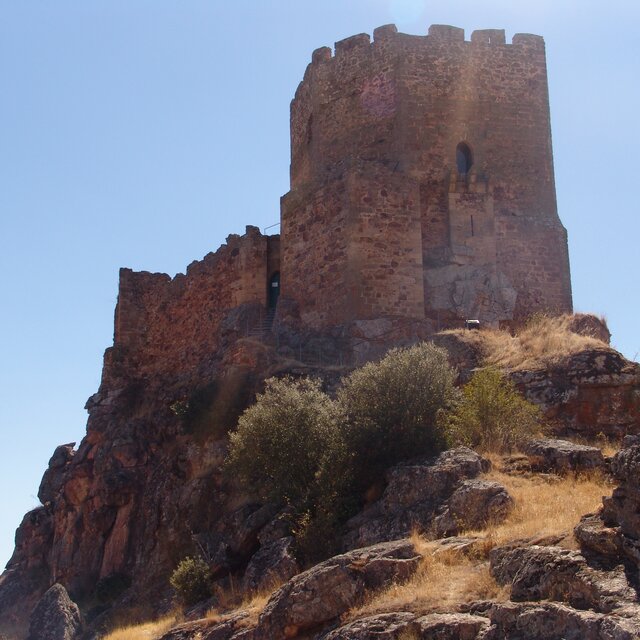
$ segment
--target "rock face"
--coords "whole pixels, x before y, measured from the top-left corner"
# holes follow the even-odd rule
[[[603,470],[605,466],[605,461],[601,450],[596,447],[577,444],[566,440],[550,439],[538,439],[527,442],[523,447],[524,453],[528,456],[531,467],[534,471],[548,471],[563,474],[570,472],[592,471],[598,469]]]
[[[603,556],[613,559],[625,559],[634,563],[640,569],[640,444],[632,444],[615,455],[611,463],[611,472],[619,484],[614,490],[611,496],[603,498],[603,507],[600,514],[585,516],[576,528],[575,533],[585,552]],[[635,442],[634,438],[626,442]]]
[[[579,611],[561,604],[549,603],[531,604],[501,603],[492,606],[487,614],[492,626],[477,640],[637,640],[640,629],[636,621],[622,617],[616,618],[588,611]]]
[[[493,550],[491,554],[491,572],[499,584],[508,584],[511,588],[511,599],[515,601],[530,601],[553,600],[567,603],[578,609],[591,609],[605,614],[628,605],[635,605],[637,600],[634,589],[628,584],[623,567],[619,566],[611,570],[601,570],[590,567],[580,553],[563,548],[533,545],[501,548]]]
[[[456,516],[467,517],[462,513],[466,507],[470,508],[469,515],[476,519],[471,528],[482,518],[478,512],[473,513],[474,506],[481,510],[481,503],[495,511],[489,515],[499,518],[501,513],[506,513],[506,498],[497,487],[479,483],[467,485],[458,492],[450,508],[445,504],[454,494],[464,481],[475,478],[490,467],[490,462],[465,446],[445,452],[435,459],[428,459],[395,467],[387,473],[388,484],[381,498],[347,523],[348,532],[344,538],[345,548],[354,548],[407,536],[415,529],[423,531],[430,529],[439,510],[446,510],[442,515],[442,530],[465,528],[453,525]]]
[[[593,348],[580,352],[565,359],[562,363],[555,367],[530,371],[515,371],[510,374],[515,383],[528,399],[541,407],[557,434],[595,438],[601,435],[614,439],[620,439],[627,434],[636,434],[640,432],[640,365],[627,360],[619,353],[604,346],[600,349]]]
[[[316,628],[333,620],[363,599],[367,592],[379,589],[393,582],[401,582],[408,579],[418,568],[421,558],[410,541],[401,540],[356,550],[330,559],[296,576],[274,593],[260,617],[255,636],[255,640],[276,640],[295,637],[304,631]]]
[[[82,622],[80,612],[76,604],[72,602],[63,586],[55,583],[43,596],[31,615],[30,631],[28,640],[74,640],[79,637],[82,627]]]

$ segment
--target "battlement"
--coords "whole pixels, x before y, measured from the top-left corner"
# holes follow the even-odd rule
[[[511,43],[507,44],[505,31],[501,29],[490,29],[474,30],[469,40],[465,40],[465,29],[449,25],[430,25],[427,35],[406,34],[399,32],[395,24],[388,24],[376,28],[373,32],[373,41],[368,34],[364,33],[351,36],[335,43],[333,51],[329,46],[320,47],[313,52],[311,63],[315,65],[326,63],[334,59],[343,59],[349,56],[383,44],[387,44],[394,39],[403,39],[405,43],[420,44],[462,43],[468,45],[479,45],[510,46],[536,48],[544,50],[544,40],[541,36],[521,33],[515,34],[512,38]]]

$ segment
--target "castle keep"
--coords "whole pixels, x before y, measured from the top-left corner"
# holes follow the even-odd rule
[[[489,325],[510,324],[538,311],[569,312],[572,307],[566,232],[558,218],[555,193],[544,41],[540,36],[519,34],[507,45],[504,30],[474,31],[466,42],[463,29],[434,24],[425,37],[398,33],[394,25],[376,28],[372,39],[364,33],[316,50],[291,103],[291,190],[281,200],[281,236],[264,236],[250,226],[245,236],[230,236],[225,246],[175,277],[122,270],[114,346],[126,347],[144,369],[144,359],[167,359],[188,369],[219,346],[221,324],[230,310],[251,303],[283,323],[294,319],[300,329],[319,332],[383,318],[421,323],[426,332],[460,325],[464,319],[477,318]]]

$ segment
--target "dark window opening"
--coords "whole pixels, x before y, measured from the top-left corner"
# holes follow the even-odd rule
[[[278,300],[280,289],[280,273],[276,271],[271,277],[269,281],[268,288],[268,306],[269,310],[275,309]]]
[[[457,146],[456,153],[456,161],[458,173],[465,176],[470,170],[473,164],[473,156],[470,147],[465,143],[461,143]]]
[[[313,133],[313,115],[310,115],[310,116],[307,123],[306,140],[307,145],[310,145],[312,141]]]

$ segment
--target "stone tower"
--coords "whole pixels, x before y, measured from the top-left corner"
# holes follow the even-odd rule
[[[405,35],[391,25],[375,29],[373,43],[365,33],[337,42],[334,55],[328,46],[315,51],[291,105],[291,191],[281,199],[281,296],[297,303],[303,323],[317,329],[361,319],[397,317],[428,321],[434,329],[458,325],[466,318],[476,318],[493,325],[520,320],[536,311],[571,312],[572,306],[566,231],[557,217],[544,41],[540,36],[519,34],[507,45],[504,30],[475,31],[467,42],[462,29],[434,24],[426,36]]]

